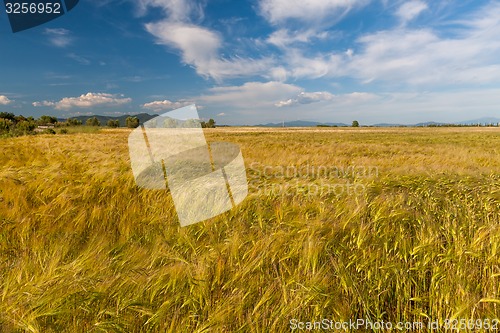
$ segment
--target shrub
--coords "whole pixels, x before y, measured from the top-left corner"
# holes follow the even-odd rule
[[[214,128],[216,127],[216,123],[214,119],[210,118],[208,122],[204,122],[204,121],[201,122],[201,126],[204,128]]]
[[[116,128],[120,126],[119,120],[108,120],[107,122],[107,126],[112,128]]]
[[[101,126],[101,124],[99,120],[95,117],[94,117],[87,119],[86,124],[88,126]]]
[[[82,125],[82,121],[77,119],[72,118],[68,118],[66,122],[68,126],[78,126]]]
[[[126,126],[129,128],[135,128],[139,126],[139,119],[136,117],[127,117],[126,120]]]
[[[0,118],[0,132],[8,132],[13,125],[14,124],[12,120],[5,118]]]

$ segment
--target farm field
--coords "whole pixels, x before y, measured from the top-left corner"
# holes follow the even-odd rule
[[[444,325],[446,319],[500,320],[500,128],[350,128],[275,129],[243,128],[205,129],[206,140],[232,142],[240,145],[247,169],[249,196],[237,208],[208,221],[181,228],[169,192],[137,188],[131,171],[127,147],[128,129],[103,130],[96,132],[28,136],[0,139],[0,332],[291,332],[291,322],[308,322],[326,319],[341,322],[362,318],[377,322],[439,322]]]

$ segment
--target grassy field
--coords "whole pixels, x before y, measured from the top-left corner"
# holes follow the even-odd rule
[[[449,319],[495,319],[500,317],[500,132],[498,128],[339,129],[277,129],[224,128],[205,131],[208,141],[231,141],[242,147],[251,193],[239,207],[211,220],[181,229],[168,191],[142,190],[135,185],[128,158],[127,141],[129,130],[122,129],[85,133],[27,136],[0,140],[0,332],[290,332],[292,319],[304,322],[326,319],[345,321],[365,318],[375,322],[424,322]]]

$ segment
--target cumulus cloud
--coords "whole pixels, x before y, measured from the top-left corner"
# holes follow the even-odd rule
[[[55,102],[49,101],[41,101],[39,102],[34,102],[31,104],[35,107],[50,106],[55,106],[56,104]]]
[[[69,45],[72,41],[72,37],[70,35],[71,32],[69,30],[62,28],[47,28],[44,30],[44,34],[48,36],[49,40],[54,46],[61,47],[65,47]]]
[[[309,104],[318,102],[323,101],[328,101],[333,99],[334,95],[328,92],[310,92],[312,93],[305,92],[301,92],[294,98],[280,101],[274,105],[278,107],[283,107],[296,106],[302,104]]]
[[[82,95],[78,97],[66,97],[57,102],[48,101],[36,102],[33,103],[33,106],[37,107],[44,106],[52,106],[58,110],[68,110],[72,108],[90,108],[100,106],[106,106],[110,107],[123,105],[131,102],[133,100],[130,98],[126,98],[122,95],[116,95],[104,93],[88,93]]]
[[[12,103],[12,99],[11,101],[7,96],[1,95],[0,96],[0,105],[7,105],[11,103]]]
[[[181,101],[173,102],[169,100],[165,100],[161,101],[155,101],[147,103],[143,105],[143,108],[150,109],[156,111],[171,110],[183,107],[188,105],[193,104],[193,102],[187,101]]]

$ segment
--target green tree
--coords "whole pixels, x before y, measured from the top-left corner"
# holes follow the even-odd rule
[[[352,123],[352,127],[359,127],[359,122],[356,120],[355,119]]]
[[[37,120],[37,121],[39,125],[44,125],[53,124],[57,123],[57,118],[52,116],[44,115]]]
[[[21,115],[18,116],[15,116],[15,122],[18,123],[24,121],[25,121],[28,119]]]
[[[47,128],[49,129],[45,129],[42,133],[43,134],[56,134],[56,132],[51,128]]]
[[[100,121],[95,117],[94,117],[87,119],[86,124],[88,126],[99,126],[101,125]]]
[[[4,112],[0,112],[0,118],[3,119],[7,119],[12,121],[13,123],[16,119],[14,118],[16,118],[14,114],[12,113]]]
[[[126,120],[126,126],[129,128],[137,128],[139,125],[139,119],[136,117],[127,117]]]
[[[0,133],[4,132],[8,132],[9,131],[12,126],[13,128],[14,123],[12,120],[5,118],[0,118]]]
[[[119,120],[111,120],[111,119],[107,121],[107,126],[112,128],[116,128],[120,126]]]
[[[201,126],[204,128],[213,128],[217,127],[215,125],[216,123],[214,119],[210,118],[207,123],[203,121],[201,122]]]
[[[82,125],[82,121],[77,119],[72,118],[68,118],[66,122],[67,122],[68,126],[78,126]]]
[[[32,132],[36,127],[36,126],[35,122],[33,122],[26,120],[22,120],[24,121],[20,121],[16,126],[16,128],[24,134],[26,134]]]

